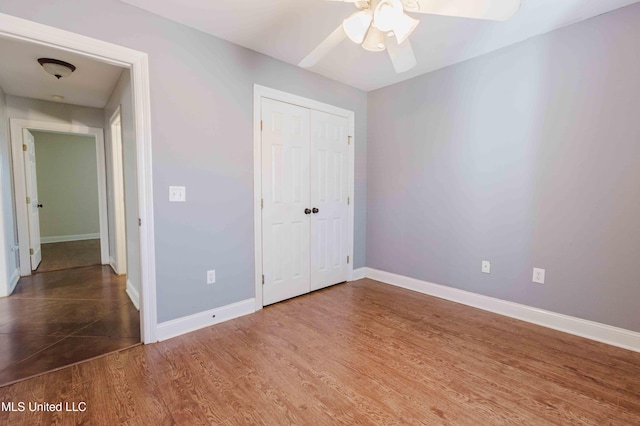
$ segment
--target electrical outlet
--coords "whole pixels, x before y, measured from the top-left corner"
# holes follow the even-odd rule
[[[490,261],[484,261],[483,259],[481,267],[481,269],[482,272],[490,275],[491,267]]]
[[[544,284],[545,278],[545,270],[543,269],[537,268],[533,268],[533,274],[532,281],[536,283]]]
[[[208,270],[207,273],[207,284],[212,284],[216,282],[215,270]]]

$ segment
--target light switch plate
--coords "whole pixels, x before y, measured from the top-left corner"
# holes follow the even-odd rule
[[[182,186],[170,186],[169,189],[169,201],[172,202],[185,202],[186,200],[186,187]]]
[[[481,270],[483,273],[490,274],[491,268],[491,266],[490,261],[484,261],[483,259],[482,263]]]

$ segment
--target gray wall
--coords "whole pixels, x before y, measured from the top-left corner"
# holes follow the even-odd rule
[[[63,123],[81,125],[100,128],[104,128],[104,113],[103,109],[73,105],[22,97],[7,95],[7,114],[9,118],[14,118]]]
[[[253,297],[253,175],[252,108],[254,83],[289,92],[355,111],[356,117],[356,187],[355,202],[356,220],[354,265],[359,268],[365,264],[365,233],[367,113],[366,93],[159,17],[115,0],[8,0],[0,3],[0,12],[13,15],[147,52],[150,62],[151,107],[153,148],[154,200],[157,277],[158,319],[162,322]],[[186,185],[187,203],[168,203],[168,185]],[[206,269],[216,269],[217,281],[216,285],[206,285]]]
[[[125,181],[125,214],[127,247],[127,279],[139,294],[140,288],[140,246],[139,241],[138,210],[136,171],[136,146],[133,107],[132,100],[130,70],[124,70],[121,75],[111,96],[104,109],[106,155],[107,163],[107,181],[109,201],[110,205],[114,204],[113,194],[112,157],[110,120],[119,105],[121,109],[121,127],[123,151],[123,173]],[[109,213],[110,239],[110,255],[114,254],[115,245],[114,224],[115,218],[111,209]]]
[[[368,142],[367,266],[387,271],[640,332],[638,263],[640,259],[640,34],[640,5],[633,5],[430,74],[369,93]],[[531,283],[533,266],[546,269],[545,285]],[[482,259],[493,262],[490,276],[479,272]]]
[[[15,243],[15,228],[12,204],[12,185],[10,143],[6,98],[4,91],[0,87],[0,243],[0,277],[0,296],[6,296],[8,293],[8,286],[17,269],[17,257],[16,252],[12,249]]]
[[[44,206],[39,210],[40,235],[44,243],[47,239],[100,233],[99,215],[98,187],[95,137],[32,131],[35,141],[38,202]]]

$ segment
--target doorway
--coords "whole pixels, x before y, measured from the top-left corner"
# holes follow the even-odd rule
[[[15,199],[27,201],[15,205],[20,261],[20,276],[28,276],[38,268],[42,256],[41,243],[40,209],[44,209],[44,204],[38,201],[36,141],[35,136],[48,134],[86,136],[94,141],[94,147],[89,147],[95,154],[94,160],[96,175],[95,185],[97,202],[91,203],[96,209],[98,214],[97,222],[100,250],[100,264],[108,264],[109,243],[108,234],[105,159],[103,129],[68,124],[18,119],[11,118],[10,123],[14,178]],[[65,235],[44,235],[53,238],[47,242],[57,242],[87,239],[95,239],[95,232],[80,234],[69,233]],[[87,229],[92,227],[90,223],[79,228],[77,223],[61,224],[68,221],[64,216],[56,215],[56,223],[50,226],[58,233],[72,229]],[[68,214],[73,211],[77,213],[78,207],[64,205],[59,198],[54,196],[50,199],[57,207],[58,213]],[[55,160],[70,163],[75,154],[73,149],[68,149],[71,158],[58,158]],[[91,202],[85,201],[80,207],[80,212]],[[63,188],[56,188],[55,192],[61,194],[65,192]],[[62,142],[65,138],[55,137],[55,141]],[[47,208],[50,212],[53,207],[49,202]]]
[[[353,112],[297,96],[256,85],[254,89],[254,167],[256,274],[256,308],[352,279],[353,226],[354,116]]]
[[[141,336],[144,343],[156,342],[157,315],[156,308],[154,235],[153,216],[153,196],[151,172],[151,132],[148,57],[146,53],[91,38],[70,32],[3,14],[0,14],[0,36],[13,40],[20,40],[39,45],[59,49],[102,62],[127,68],[131,72],[132,122],[132,131],[135,137],[136,158],[135,190],[139,216],[137,238],[139,242],[140,285],[139,294],[140,302]],[[0,235],[4,239],[0,243],[3,247],[13,249],[13,241],[8,240],[7,235]],[[16,284],[12,281],[7,283],[1,294],[10,294]],[[3,213],[12,206],[3,206]],[[3,190],[8,189],[6,181]]]
[[[39,273],[101,264],[101,243],[99,185],[99,171],[105,170],[99,166],[96,138],[92,135],[48,132],[31,129],[23,129],[23,154],[25,158],[25,172],[29,214],[28,221],[30,250],[34,252],[31,256],[31,268],[34,273]]]

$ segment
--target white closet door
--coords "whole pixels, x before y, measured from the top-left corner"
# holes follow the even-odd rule
[[[313,110],[311,114],[311,186],[310,199],[313,210],[311,221],[311,290],[316,290],[347,280],[347,254],[348,178],[348,118]]]
[[[263,208],[262,212],[263,270],[264,277],[263,304],[267,305],[309,292],[310,260],[309,250],[310,224],[311,215],[304,212],[310,205],[309,195],[310,111],[304,108],[268,99],[262,98],[262,188]]]

